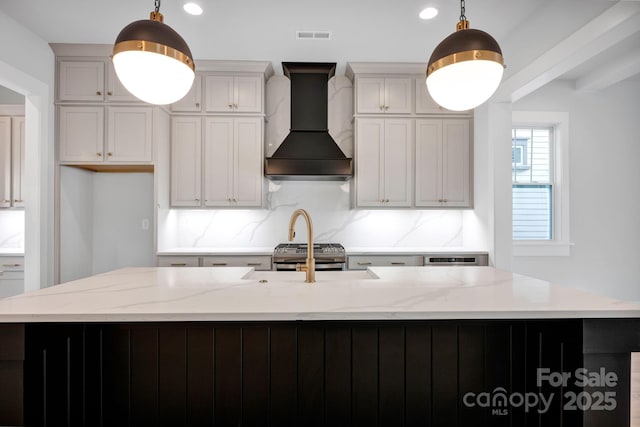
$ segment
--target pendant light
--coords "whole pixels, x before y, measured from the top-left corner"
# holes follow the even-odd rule
[[[457,25],[456,31],[443,40],[434,50],[429,60],[426,75],[426,85],[431,96],[438,104],[447,109],[457,111],[473,109],[488,100],[496,90],[500,83],[504,69],[504,64],[501,50],[495,39],[486,32],[470,28],[465,15],[465,0],[461,0],[461,11],[460,20]]]
[[[190,49],[182,37],[174,30],[163,22],[163,15],[159,12],[160,0],[155,0],[155,10],[151,12],[149,20],[140,20],[127,25],[119,34],[114,45],[113,54],[113,62],[116,73],[121,82],[128,91],[141,100],[152,104],[163,105],[175,102],[185,96],[192,86],[195,74],[195,67]]]

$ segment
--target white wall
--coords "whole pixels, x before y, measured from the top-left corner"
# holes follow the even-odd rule
[[[154,262],[153,230],[154,226],[153,209],[153,173],[95,173],[71,167],[61,167],[60,180],[61,184],[60,199],[60,283],[124,267],[152,266]],[[147,219],[149,224],[147,229],[142,229],[142,219]]]
[[[25,137],[26,167],[27,173],[25,181],[25,291],[33,290],[53,284],[54,258],[53,232],[54,228],[54,143],[54,110],[53,105],[54,83],[54,56],[48,44],[36,35],[0,11],[0,39],[7,42],[0,44],[0,84],[18,93],[25,95],[25,116],[26,122]]]
[[[557,81],[542,88],[513,105],[513,110],[564,111],[569,112],[571,213],[570,223],[573,246],[569,257],[513,257],[512,269],[516,272],[628,300],[640,301],[640,82],[627,81],[598,92],[579,92],[574,90],[571,82]]]

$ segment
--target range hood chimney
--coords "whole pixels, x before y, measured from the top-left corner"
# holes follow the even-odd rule
[[[289,134],[273,154],[273,156],[265,159],[265,177],[276,180],[346,180],[353,175],[352,159],[346,157],[328,132],[328,81],[335,73],[336,63],[296,63],[286,62],[282,64],[284,73],[291,80],[291,129]]]

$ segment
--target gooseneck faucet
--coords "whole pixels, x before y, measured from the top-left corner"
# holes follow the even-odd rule
[[[289,226],[288,240],[292,241],[295,235],[295,227],[296,221],[299,216],[303,216],[306,222],[307,228],[308,241],[307,256],[305,264],[296,264],[296,271],[306,271],[306,283],[315,283],[315,264],[313,244],[313,230],[311,218],[307,211],[303,209],[298,209],[291,215]]]

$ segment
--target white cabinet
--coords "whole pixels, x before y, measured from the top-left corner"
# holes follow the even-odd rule
[[[416,114],[442,115],[443,114],[469,115],[472,111],[453,111],[446,109],[435,102],[429,93],[424,78],[423,77],[415,79],[415,110]]]
[[[412,110],[412,94],[413,80],[409,78],[375,77],[360,77],[356,79],[356,112],[359,114],[410,114]]]
[[[25,154],[24,131],[24,117],[0,117],[0,208],[19,207],[24,207],[23,194],[22,188],[25,181]]]
[[[347,265],[348,270],[364,270],[371,266],[423,266],[423,255],[349,255]]]
[[[360,207],[406,207],[411,206],[412,151],[413,132],[411,119],[390,119],[362,118],[356,120],[356,205]]]
[[[177,207],[197,207],[201,205],[202,195],[202,119],[198,117],[190,117],[174,116],[171,121],[171,205]]]
[[[60,149],[59,158],[61,162],[90,163],[100,162],[141,163],[152,163],[152,120],[153,112],[152,107],[103,107],[81,106],[60,106],[59,111],[59,145]],[[107,116],[105,132],[105,110]],[[105,133],[107,136],[105,145]]]
[[[207,75],[205,81],[206,104],[205,107],[206,112],[226,113],[259,113],[263,111],[263,76]]]
[[[416,200],[415,205],[421,207],[470,207],[470,145],[469,120],[463,119],[421,119],[416,121]]]
[[[58,71],[58,101],[94,102],[105,101],[134,101],[141,102],[125,89],[118,79],[110,59],[82,60],[70,60],[59,60]]]
[[[0,298],[3,298],[20,294],[24,292],[24,258],[20,256],[0,256]]]
[[[195,256],[159,256],[156,264],[160,267],[200,267],[199,257]]]
[[[200,112],[202,108],[202,75],[197,74],[194,79],[192,86],[188,93],[181,99],[171,105],[172,112]]]
[[[259,117],[172,117],[171,174],[171,206],[212,207],[258,207],[262,205],[263,165],[262,143],[263,139],[263,119]],[[204,138],[202,134],[202,120],[204,120]]]
[[[204,152],[205,166],[204,170],[205,206],[261,206],[262,202],[263,163],[262,154],[262,118],[252,117],[210,117],[205,119],[205,141]]]
[[[225,255],[223,256],[206,256],[202,257],[202,267],[252,267],[256,270],[272,270],[271,256],[263,255],[252,256],[232,255]]]

